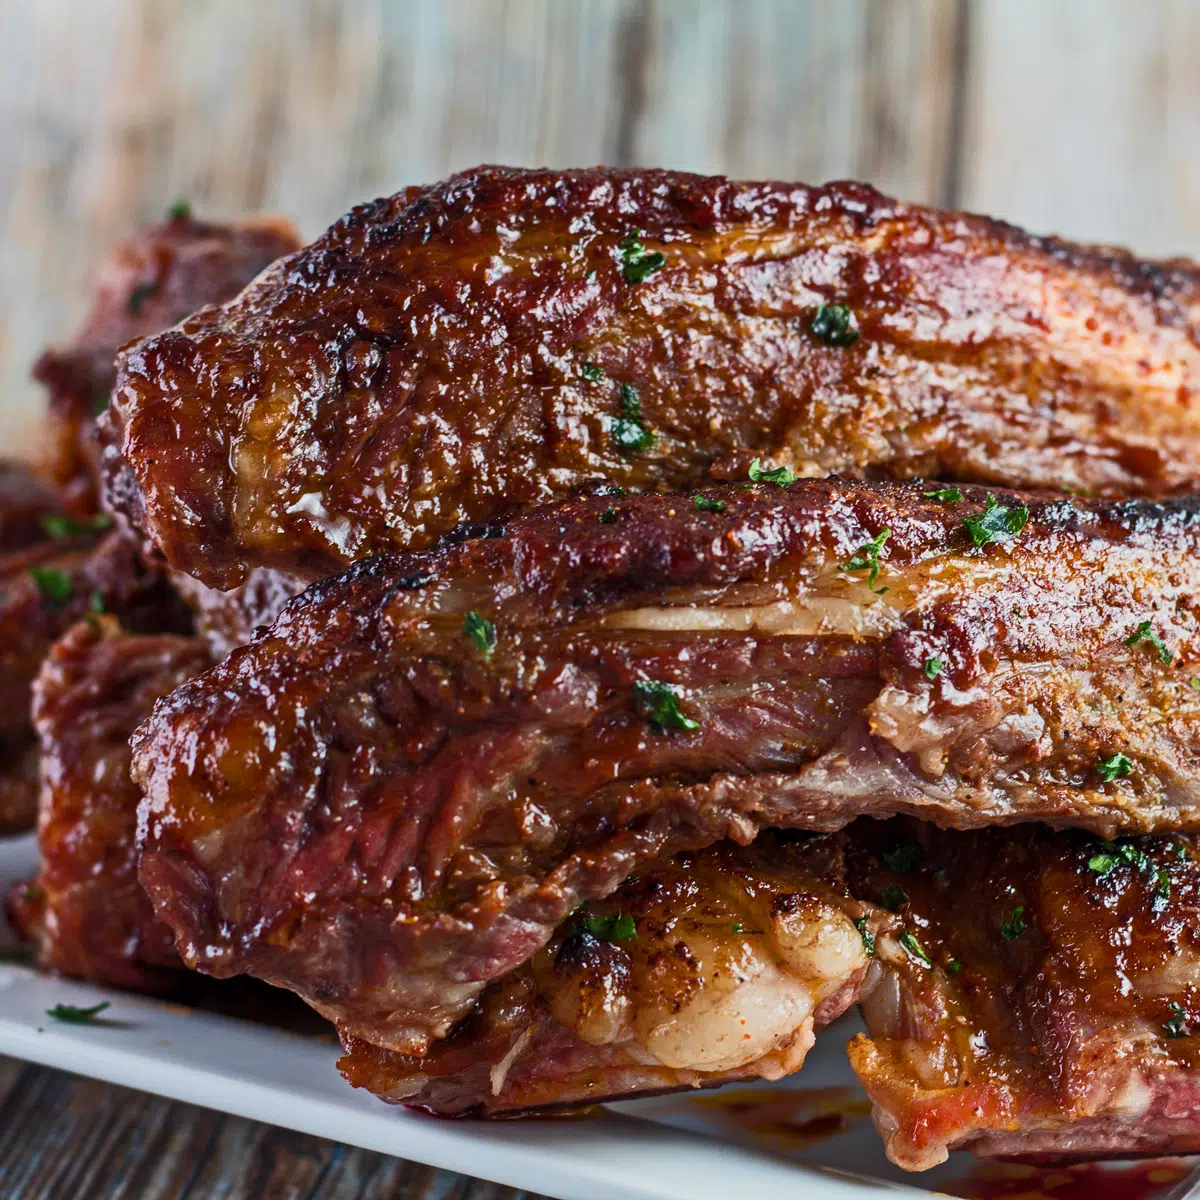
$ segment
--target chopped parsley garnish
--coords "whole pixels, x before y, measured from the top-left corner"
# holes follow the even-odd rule
[[[907,930],[899,938],[900,945],[912,956],[928,967],[933,967],[930,959],[914,933]]]
[[[1088,869],[1101,876],[1105,875],[1121,862],[1143,871],[1148,870],[1151,865],[1150,858],[1134,841],[1122,839],[1115,841],[1106,841],[1102,843],[1102,851],[1090,857],[1087,864]]]
[[[591,382],[599,382],[604,378],[605,374],[604,369],[594,363],[586,362],[581,365],[581,374],[586,381]]]
[[[765,931],[761,929],[757,930],[746,930],[740,921],[732,926],[732,931],[736,934],[758,935],[762,935]]]
[[[924,497],[933,499],[944,503],[955,504],[961,502],[963,498],[963,494],[957,487],[950,487],[923,492]]]
[[[93,416],[98,417],[107,411],[109,405],[110,395],[107,391],[101,393],[97,393],[93,399],[92,410]]]
[[[798,478],[789,467],[783,466],[773,469],[763,469],[761,458],[755,458],[752,462],[749,469],[749,479],[754,482],[763,482],[785,487],[795,482]]]
[[[859,339],[859,331],[853,327],[852,313],[847,306],[838,304],[823,304],[818,309],[811,321],[809,327],[812,333],[824,344],[831,347],[845,348],[854,344]]]
[[[725,512],[726,506],[723,501],[710,499],[698,493],[692,496],[694,508],[698,511],[719,512]]]
[[[466,616],[463,626],[463,631],[485,658],[490,658],[497,641],[495,625],[472,609]]]
[[[92,614],[99,615],[105,613],[106,609],[105,597],[104,592],[100,589],[95,589],[89,598],[89,609]]]
[[[1186,1020],[1183,1008],[1177,1002],[1171,1002],[1169,1006],[1172,1015],[1163,1025],[1163,1029],[1169,1039],[1177,1039],[1191,1036],[1191,1032]]]
[[[904,888],[897,884],[888,884],[880,891],[880,902],[884,907],[893,912],[897,911],[909,900]]]
[[[1171,887],[1169,874],[1165,868],[1158,868],[1155,873],[1155,884],[1154,893],[1156,898],[1162,900],[1169,900],[1171,893]]]
[[[962,970],[962,964],[961,960],[957,958],[952,958],[946,965],[945,969],[947,974],[956,974]]]
[[[1096,764],[1096,771],[1104,781],[1111,782],[1116,779],[1128,777],[1133,771],[1133,762],[1123,752],[1117,752],[1110,758]]]
[[[64,1023],[85,1024],[93,1022],[99,1014],[110,1008],[110,1002],[102,1002],[90,1007],[81,1007],[65,1004],[57,1004],[53,1008],[45,1010],[47,1015],[54,1019]]]
[[[633,687],[633,702],[635,711],[659,733],[671,730],[693,731],[700,728],[699,723],[683,714],[679,706],[679,696],[675,689],[666,683],[650,681],[639,681]]]
[[[605,508],[599,515],[597,519],[600,523],[607,524],[615,523],[617,516],[617,512],[615,508],[610,505]]]
[[[854,919],[853,923],[860,935],[864,949],[868,957],[874,957],[875,951],[875,936],[868,927],[866,916]]]
[[[90,518],[82,519],[62,514],[45,514],[38,520],[44,532],[50,537],[56,540],[62,540],[69,537],[94,532],[101,532],[111,527],[113,519],[106,514],[101,513]]]
[[[616,449],[622,453],[635,453],[648,448],[655,443],[655,434],[646,426],[643,416],[638,391],[633,385],[626,383],[621,386],[621,407],[623,415],[612,419],[610,430],[611,437]]]
[[[155,295],[159,286],[157,281],[149,281],[137,285],[130,294],[127,304],[127,308],[130,315],[139,315],[147,301]]]
[[[1024,906],[1018,904],[1007,918],[1002,919],[1000,932],[1005,941],[1013,941],[1026,931],[1026,925],[1024,918]]]
[[[875,588],[875,584],[881,571],[879,556],[885,544],[891,535],[891,529],[885,527],[875,538],[862,545],[848,561],[841,565],[840,569],[844,571],[853,571],[869,569],[867,585],[870,592],[880,595],[887,591],[887,587]]]
[[[666,260],[664,254],[659,251],[648,251],[641,239],[639,231],[627,235],[618,245],[623,277],[627,283],[635,284],[643,281],[665,266]]]
[[[882,855],[882,860],[889,869],[898,873],[910,873],[915,871],[919,868],[923,855],[922,847],[916,841],[906,841],[900,843],[891,850]]]
[[[1125,645],[1132,647],[1143,641],[1149,644],[1157,651],[1160,661],[1165,665],[1169,665],[1173,658],[1173,653],[1165,645],[1161,639],[1153,630],[1151,620],[1147,619],[1140,623],[1131,635],[1125,639]]]
[[[72,599],[73,587],[70,577],[63,572],[54,568],[33,566],[28,571],[43,601],[52,608],[59,609],[63,607]]]
[[[637,937],[636,925],[632,916],[622,913],[605,916],[584,916],[579,923],[583,930],[599,940],[610,942],[632,941]]]
[[[924,672],[927,678],[931,680],[935,680],[944,668],[944,661],[939,657],[934,656],[926,660],[924,666]]]
[[[1002,543],[1018,536],[1028,522],[1029,512],[1027,507],[1011,508],[1003,506],[993,497],[988,496],[984,512],[979,516],[965,518],[963,522],[971,537],[974,546],[978,548],[994,543]]]
[[[1189,681],[1189,686],[1194,690],[1200,691],[1200,676],[1192,676]]]

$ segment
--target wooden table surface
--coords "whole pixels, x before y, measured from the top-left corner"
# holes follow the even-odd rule
[[[314,235],[353,203],[485,161],[533,165],[650,164],[760,178],[864,178],[903,198],[985,210],[1043,232],[1131,245],[1147,254],[1200,253],[1200,0],[575,0],[0,0],[0,423],[10,453],[36,449],[39,400],[26,376],[40,346],[63,337],[83,311],[88,273],[112,242],[186,197],[200,215],[227,216],[263,209],[287,212]],[[0,1059],[0,1196],[13,1200],[41,1197],[492,1197],[514,1193],[387,1158]]]

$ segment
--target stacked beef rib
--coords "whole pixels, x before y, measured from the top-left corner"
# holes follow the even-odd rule
[[[815,189],[650,172],[484,170],[357,208],[315,243],[271,265],[235,298],[124,348],[100,433],[107,502],[194,609],[201,641],[75,629],[53,652],[36,692],[43,764],[99,758],[119,777],[133,724],[163,697],[132,737],[132,776],[89,803],[87,772],[43,767],[43,898],[24,907],[48,965],[153,984],[112,968],[122,922],[147,971],[181,960],[218,977],[247,974],[290,988],[339,1027],[346,1078],[383,1096],[446,1113],[504,1113],[797,1071],[819,1027],[859,1001],[871,1032],[850,1047],[893,1159],[920,1170],[961,1144],[995,1156],[1080,1157],[1200,1148],[1191,1030],[1200,1017],[1193,909],[1200,879],[1188,830],[1200,828],[1200,500],[1200,273],[1190,262],[1156,263],[1031,236],[988,220],[901,206],[858,184]],[[121,901],[93,934],[78,879],[108,848]],[[54,843],[53,829],[95,809],[94,840]]]

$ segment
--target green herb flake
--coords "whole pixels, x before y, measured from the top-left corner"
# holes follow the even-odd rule
[[[597,519],[601,524],[611,524],[616,522],[617,518],[617,510],[611,505],[605,508],[599,515]]]
[[[624,913],[605,916],[584,916],[580,922],[581,928],[597,939],[608,942],[620,942],[634,940],[637,935],[636,924],[633,917]]]
[[[823,304],[818,308],[809,325],[810,330],[818,340],[830,347],[846,348],[854,344],[859,338],[859,332],[853,325],[853,317],[851,311],[847,306],[838,304]]]
[[[185,220],[190,218],[192,210],[190,202],[184,198],[179,198],[169,206],[167,214],[169,220]]]
[[[773,469],[764,469],[761,458],[755,458],[749,467],[749,479],[754,482],[763,482],[785,487],[795,482],[798,478],[789,467],[783,466]]]
[[[29,574],[46,605],[55,609],[61,609],[71,600],[73,593],[73,585],[69,576],[63,572],[54,568],[34,566],[29,569]]]
[[[112,526],[112,518],[102,513],[89,518],[81,519],[63,514],[45,514],[40,517],[39,523],[46,535],[56,540],[62,540],[68,537],[96,532],[103,532]]]
[[[1155,873],[1155,883],[1154,894],[1156,898],[1164,901],[1169,899],[1171,894],[1171,886],[1169,874],[1165,868],[1158,868]]]
[[[634,284],[642,282],[666,265],[666,258],[661,251],[649,251],[641,240],[641,231],[628,234],[619,244],[618,248],[623,277],[627,283]]]
[[[1131,647],[1143,642],[1147,643],[1155,649],[1161,662],[1165,665],[1169,665],[1173,658],[1173,653],[1165,645],[1161,639],[1153,630],[1151,620],[1147,619],[1141,622],[1130,636],[1126,638],[1124,644]]]
[[[1012,941],[1023,934],[1027,928],[1024,918],[1024,906],[1018,904],[1007,918],[1002,919],[1000,932],[1005,941]]]
[[[927,967],[932,967],[932,963],[928,955],[920,943],[915,934],[907,930],[899,938],[900,945],[914,958],[921,962]]]
[[[1017,537],[1023,530],[1029,519],[1029,511],[1026,507],[1010,508],[1003,506],[993,497],[988,496],[984,512],[979,516],[965,518],[963,523],[970,535],[974,546],[980,548],[993,543],[1002,543]]]
[[[615,448],[623,454],[636,453],[649,448],[655,441],[655,435],[647,426],[644,420],[638,391],[632,384],[626,383],[621,386],[620,402],[623,415],[612,419],[610,426],[610,435]]]
[[[1200,691],[1200,676],[1192,676],[1189,681],[1189,686],[1194,690]]]
[[[963,964],[959,958],[952,958],[946,965],[945,969],[947,974],[953,975],[959,973],[962,969]]]
[[[1161,1026],[1169,1039],[1176,1039],[1191,1037],[1191,1032],[1183,1009],[1177,1002],[1171,1002],[1169,1006],[1172,1016]]]
[[[130,294],[127,304],[127,309],[130,315],[139,315],[147,302],[157,293],[159,285],[157,281],[149,281],[137,285]]]
[[[60,1022],[76,1024],[85,1024],[92,1023],[99,1015],[110,1007],[110,1002],[102,1002],[90,1007],[81,1007],[65,1004],[57,1004],[53,1008],[45,1010],[47,1015]]]
[[[738,922],[733,924],[732,929],[733,934],[741,934],[743,931],[743,927],[742,923]]]
[[[889,884],[880,890],[880,903],[890,911],[895,912],[908,902],[908,897],[904,888],[897,884]]]
[[[633,706],[638,715],[649,723],[656,732],[663,733],[669,730],[693,731],[700,728],[699,723],[683,714],[679,706],[679,695],[673,687],[665,683],[652,681],[639,681],[633,687]]]
[[[94,396],[92,406],[92,413],[94,417],[98,417],[107,411],[109,405],[110,395],[107,391],[102,393],[98,393]]]
[[[99,589],[95,589],[89,598],[89,609],[92,614],[101,615],[105,613],[106,609],[106,605],[104,592]]]
[[[698,493],[692,496],[694,510],[720,513],[725,511],[726,506],[723,501],[710,499]]]
[[[839,567],[844,571],[869,570],[867,581],[868,590],[874,594],[881,595],[888,591],[886,587],[876,588],[875,584],[881,571],[879,556],[891,534],[890,528],[883,528],[875,538],[859,547],[852,558]]]
[[[919,868],[923,855],[922,847],[916,841],[904,841],[882,855],[882,860],[889,869],[898,873],[913,873]]]
[[[929,680],[935,680],[943,670],[945,663],[940,657],[933,656],[926,660],[924,666],[924,673]]]
[[[1117,752],[1110,758],[1097,763],[1095,769],[1102,779],[1106,782],[1112,782],[1117,779],[1128,777],[1133,771],[1133,762],[1123,752]]]
[[[951,487],[922,492],[924,497],[936,500],[943,503],[954,504],[960,503],[963,499],[963,494],[957,487]]]
[[[853,923],[861,938],[864,950],[869,957],[874,957],[875,953],[875,936],[868,927],[867,917],[862,917],[854,919]]]
[[[495,625],[472,609],[466,616],[463,626],[463,631],[485,658],[490,658],[497,641]]]

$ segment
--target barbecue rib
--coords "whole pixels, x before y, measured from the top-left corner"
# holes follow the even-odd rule
[[[756,455],[814,477],[832,472],[959,478],[1023,487],[1054,486],[1155,495],[1186,491],[1200,483],[1195,446],[1200,435],[1200,274],[1190,261],[1157,263],[1032,236],[992,220],[901,205],[864,186],[745,183],[660,171],[528,171],[486,168],[357,208],[304,251],[276,264],[236,299],[123,351],[106,433],[112,497],[182,571],[227,589],[257,565],[319,577],[371,553],[424,547],[462,521],[485,521],[517,505],[558,498],[579,482],[604,478],[637,489],[691,486],[710,477],[742,478]]]
[[[84,614],[115,613],[130,629],[140,632],[177,631],[187,628],[188,615],[169,588],[162,571],[145,565],[135,547],[116,532],[98,536],[94,520],[81,522],[58,515],[51,527],[59,536],[0,557],[0,834],[19,832],[33,825],[37,801],[37,754],[30,712],[32,683],[53,642]]]
[[[39,737],[41,792],[38,832],[40,867],[35,884],[15,887],[8,903],[16,926],[36,947],[38,965],[69,975],[141,990],[173,988],[180,964],[170,931],[155,920],[151,907],[137,880],[135,842],[139,794],[129,775],[129,737],[156,700],[211,663],[203,644],[194,638],[169,635],[136,636],[123,633],[115,619],[107,616],[73,626],[56,644],[43,665],[34,689],[34,719]]]
[[[904,823],[901,831],[860,821],[849,840],[849,879],[855,895],[895,906],[911,940],[906,948],[892,932],[877,938],[877,969],[864,992],[863,1006],[871,1037],[858,1036],[850,1047],[853,1066],[867,1089],[890,1157],[907,1169],[924,1169],[945,1159],[948,1149],[965,1146],[981,1156],[1068,1160],[1200,1151],[1200,1006],[1198,999],[1200,884],[1195,835],[1137,839],[1106,845],[1080,835],[1030,826],[1004,831],[945,834],[919,822]]]
[[[748,849],[729,842],[643,869],[606,900],[594,902],[569,919],[532,961],[489,987],[467,1019],[425,1057],[404,1057],[350,1036],[340,1067],[350,1082],[390,1099],[448,1114],[489,1114],[593,1102],[615,1097],[756,1078],[776,1079],[798,1070],[813,1041],[813,1030],[836,1018],[855,1000],[866,973],[871,927],[898,925],[897,919],[847,896],[839,840],[815,838],[799,848],[765,833]]]
[[[1196,786],[1200,697],[1188,684],[1196,658],[1200,522],[1189,503],[1087,503],[1017,494],[833,481],[707,489],[701,496],[591,496],[517,516],[487,537],[369,562],[309,589],[257,640],[165,700],[134,738],[134,775],[144,790],[141,880],[188,962],[220,976],[244,971],[295,990],[348,1033],[411,1055],[451,1029],[487,983],[526,961],[579,902],[602,897],[651,860],[730,837],[745,843],[761,828],[837,829],[859,813],[910,813],[961,828],[1041,819],[1103,831],[1163,829],[1200,820]]]
[[[121,345],[168,327],[204,305],[229,300],[267,264],[301,245],[295,229],[282,218],[265,218],[222,225],[198,221],[182,211],[162,223],[146,228],[119,245],[97,275],[90,313],[73,342],[61,350],[46,350],[34,366],[34,376],[49,392],[50,476],[66,493],[74,510],[87,513],[96,510],[101,450],[95,431],[95,415],[107,405],[115,378],[115,357]]]

